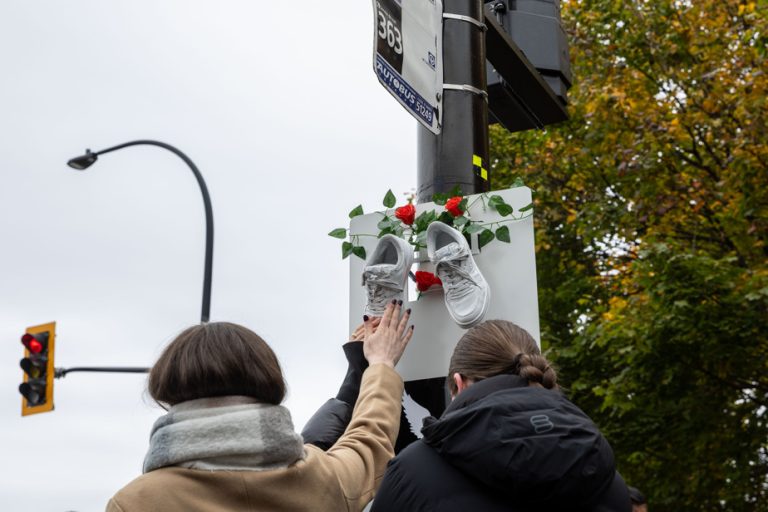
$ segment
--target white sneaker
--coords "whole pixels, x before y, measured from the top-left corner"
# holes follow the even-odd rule
[[[427,248],[429,259],[435,266],[435,272],[442,282],[447,310],[456,323],[463,328],[469,328],[480,322],[487,311],[490,299],[490,288],[473,259],[469,245],[463,235],[457,230],[441,222],[432,222],[427,229]]]
[[[407,281],[413,260],[413,247],[404,240],[388,233],[381,238],[367,262],[362,275],[363,285],[366,286],[368,298],[364,313],[370,316],[382,316],[387,305],[394,300],[406,300]]]

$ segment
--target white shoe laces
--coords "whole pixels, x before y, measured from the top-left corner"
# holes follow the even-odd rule
[[[466,257],[455,263],[449,261],[441,262],[439,276],[443,283],[443,287],[448,297],[452,299],[460,299],[473,292],[473,288],[479,286],[478,284],[471,276],[460,264],[466,261]]]
[[[368,273],[364,276],[367,295],[367,309],[379,317],[384,311],[387,305],[403,291],[392,285],[388,279],[391,279],[390,275],[386,275]]]

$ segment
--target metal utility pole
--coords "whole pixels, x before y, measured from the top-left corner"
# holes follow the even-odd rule
[[[488,137],[488,98],[486,82],[486,60],[484,10],[484,0],[444,0],[443,27],[443,114],[441,134],[436,135],[419,124],[417,138],[417,202],[430,202],[434,193],[446,193],[458,185],[464,194],[473,194],[490,190],[488,171],[489,146]]]
[[[443,104],[440,134],[434,134],[422,124],[418,124],[417,143],[417,203],[431,202],[434,193],[446,193],[458,186],[464,195],[490,191],[488,169],[489,147],[488,98],[486,80],[486,26],[484,22],[484,0],[443,0]],[[445,376],[404,382],[406,391],[418,403],[428,409],[433,416],[440,416],[449,400],[445,384]],[[401,428],[397,451],[416,439],[409,430]]]

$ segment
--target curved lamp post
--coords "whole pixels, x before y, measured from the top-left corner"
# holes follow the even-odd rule
[[[131,146],[142,145],[150,145],[159,147],[169,150],[181,158],[189,167],[195,176],[200,188],[203,197],[206,219],[206,239],[203,292],[201,323],[209,322],[212,273],[213,239],[213,219],[211,202],[205,182],[197,167],[186,155],[176,148],[163,142],[148,140],[137,140],[115,146],[96,152],[87,151],[84,155],[70,159],[67,165],[77,170],[85,170],[94,163],[100,155]]]

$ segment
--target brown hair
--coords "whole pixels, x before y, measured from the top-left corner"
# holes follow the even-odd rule
[[[276,405],[282,402],[287,390],[279,363],[273,351],[262,338],[252,331],[240,325],[224,322],[216,322],[192,326],[181,333],[168,345],[150,371],[148,379],[148,392],[155,401],[171,405],[193,399],[232,395],[250,396],[262,402]]]
[[[454,350],[449,366],[448,381],[452,395],[458,392],[453,376],[455,372],[474,381],[502,374],[515,374],[527,379],[530,384],[539,384],[548,389],[558,389],[556,371],[541,353],[535,341],[528,332],[511,322],[502,320],[488,320],[470,329],[462,336]]]

